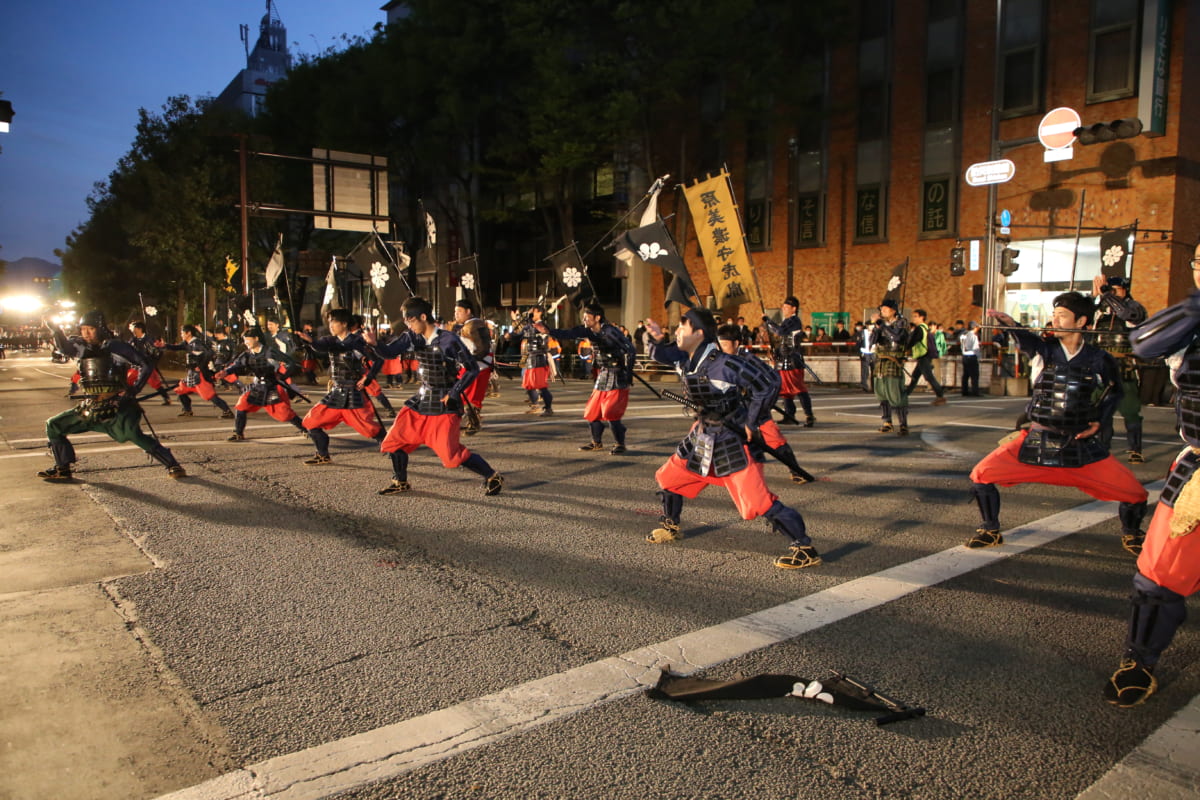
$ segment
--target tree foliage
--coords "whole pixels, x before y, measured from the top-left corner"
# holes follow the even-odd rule
[[[266,109],[257,119],[238,121],[184,97],[171,98],[158,115],[142,111],[132,149],[89,200],[91,216],[69,239],[63,267],[68,283],[98,300],[123,295],[136,283],[164,283],[188,295],[220,279],[224,253],[237,251],[237,166],[229,134],[246,128],[276,152],[307,156],[312,146],[386,156],[400,203],[391,212],[419,243],[418,199],[461,237],[464,251],[480,251],[484,225],[505,225],[549,247],[600,236],[623,210],[616,203],[595,203],[591,184],[599,168],[636,166],[645,177],[673,171],[681,181],[703,167],[698,158],[718,139],[728,152],[749,119],[783,132],[801,123],[802,99],[812,94],[811,63],[844,20],[834,0],[669,0],[412,0],[410,16],[367,39],[350,39],[344,49],[302,59],[268,94]],[[312,200],[309,172],[265,169],[252,186],[256,198],[304,208]]]

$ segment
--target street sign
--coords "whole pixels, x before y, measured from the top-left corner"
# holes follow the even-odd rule
[[[1000,213],[1000,224],[1006,227],[1011,225],[1012,220],[1012,216],[1011,212],[1007,209],[1003,209]]]
[[[1038,127],[1038,138],[1047,149],[1055,150],[1069,147],[1076,139],[1074,131],[1081,126],[1081,119],[1079,115],[1074,109],[1067,107],[1060,107],[1052,110],[1043,117]]]
[[[965,181],[972,186],[980,186],[1007,182],[1012,179],[1015,173],[1015,165],[1011,160],[1003,159],[994,161],[976,163],[969,166],[965,174]]]

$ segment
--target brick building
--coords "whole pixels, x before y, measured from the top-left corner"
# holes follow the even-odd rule
[[[1087,293],[1101,268],[1100,235],[1107,230],[1136,227],[1129,265],[1135,294],[1152,312],[1183,297],[1192,284],[1188,262],[1200,228],[1200,3],[1193,0],[861,0],[856,34],[823,55],[813,113],[798,115],[795,125],[722,132],[719,159],[730,166],[766,308],[775,309],[788,290],[789,241],[793,263],[791,281],[807,323],[813,314],[844,311],[852,321],[879,302],[894,266],[909,258],[906,307],[925,307],[935,320],[981,319],[984,297],[1027,322],[1045,322],[1050,297],[1073,284]],[[1140,118],[1142,134],[1089,144],[1074,143],[1070,160],[1046,161],[1036,133],[1045,113],[1060,106],[1076,110],[1084,125]],[[1019,252],[1016,271],[1005,279],[989,258],[990,192],[995,192],[994,210],[1011,212],[1011,248]],[[1008,158],[1016,168],[1008,183],[969,187],[963,176],[970,164]],[[626,318],[646,313],[629,299],[648,296],[650,308],[661,308],[662,286],[648,275],[632,275],[626,294]],[[709,288],[692,226],[679,220],[674,231],[701,293]],[[965,275],[951,275],[951,249],[962,243]],[[740,312],[757,319],[759,309],[743,306]],[[680,201],[676,221],[688,216]],[[789,183],[796,205],[789,210]]]

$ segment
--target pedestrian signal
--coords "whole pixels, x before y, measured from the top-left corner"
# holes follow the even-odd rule
[[[1012,275],[1018,270],[1019,266],[1017,259],[1019,255],[1019,250],[1009,248],[1005,248],[1001,254],[1001,259],[1000,270],[1001,274],[1007,277]]]

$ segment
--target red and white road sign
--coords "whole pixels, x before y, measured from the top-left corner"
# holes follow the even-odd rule
[[[1080,115],[1074,109],[1067,107],[1060,107],[1052,110],[1043,117],[1038,127],[1038,138],[1046,148],[1053,150],[1069,147],[1076,139],[1074,130],[1082,125]]]

